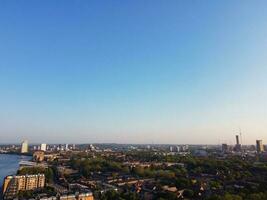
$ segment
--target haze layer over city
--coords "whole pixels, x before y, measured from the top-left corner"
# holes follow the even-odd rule
[[[214,1],[205,2],[201,1],[111,1],[28,1],[0,1],[0,142],[5,143],[19,143],[23,140],[28,140],[32,143],[96,143],[187,144],[235,144],[235,136],[242,132],[243,144],[254,144],[257,139],[267,141],[266,129],[267,97],[266,61],[267,9],[266,1]]]

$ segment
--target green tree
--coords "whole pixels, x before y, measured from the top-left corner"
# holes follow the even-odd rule
[[[195,195],[194,194],[193,190],[187,189],[185,191],[184,189],[183,196],[187,198],[191,198]]]

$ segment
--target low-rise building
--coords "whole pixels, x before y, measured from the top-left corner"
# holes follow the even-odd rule
[[[61,200],[94,200],[93,194],[90,192],[88,193],[83,193],[76,195],[72,194],[68,195],[63,195],[58,198]]]
[[[44,159],[45,154],[44,151],[35,151],[33,154],[33,160],[37,162],[42,162]]]

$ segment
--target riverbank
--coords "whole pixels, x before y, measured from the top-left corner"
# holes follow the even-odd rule
[[[27,161],[31,159],[32,157],[28,155],[23,155],[16,152],[8,152],[6,153],[0,153],[0,199],[3,199],[2,194],[2,188],[3,182],[5,177],[9,175],[13,175],[17,173],[17,171],[19,168],[19,163],[22,161]]]
[[[0,151],[0,154],[14,155],[23,156],[31,156],[34,154],[30,153],[26,153],[14,152],[6,152]]]
[[[17,173],[17,171],[19,168],[19,163],[22,161],[27,161],[31,159],[31,156],[26,155],[10,154],[0,154],[0,186],[2,186],[3,181],[5,177],[9,175],[13,175]]]

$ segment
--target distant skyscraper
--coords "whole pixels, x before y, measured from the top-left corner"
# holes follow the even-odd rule
[[[241,144],[239,142],[239,137],[240,136],[236,135],[236,145],[237,145]]]
[[[173,147],[171,145],[169,148],[170,153],[171,152],[173,152]]]
[[[237,151],[241,151],[242,148],[240,142],[239,141],[239,137],[240,136],[236,135],[236,141],[235,150]]]
[[[264,151],[264,147],[262,141],[263,140],[256,140],[256,149],[258,153],[259,153]]]
[[[25,140],[22,142],[21,149],[21,153],[28,153],[28,142],[29,141]]]
[[[180,146],[176,146],[176,151],[179,152],[180,152]]]
[[[46,151],[46,144],[44,143],[42,143],[40,149],[40,150],[45,151]]]

